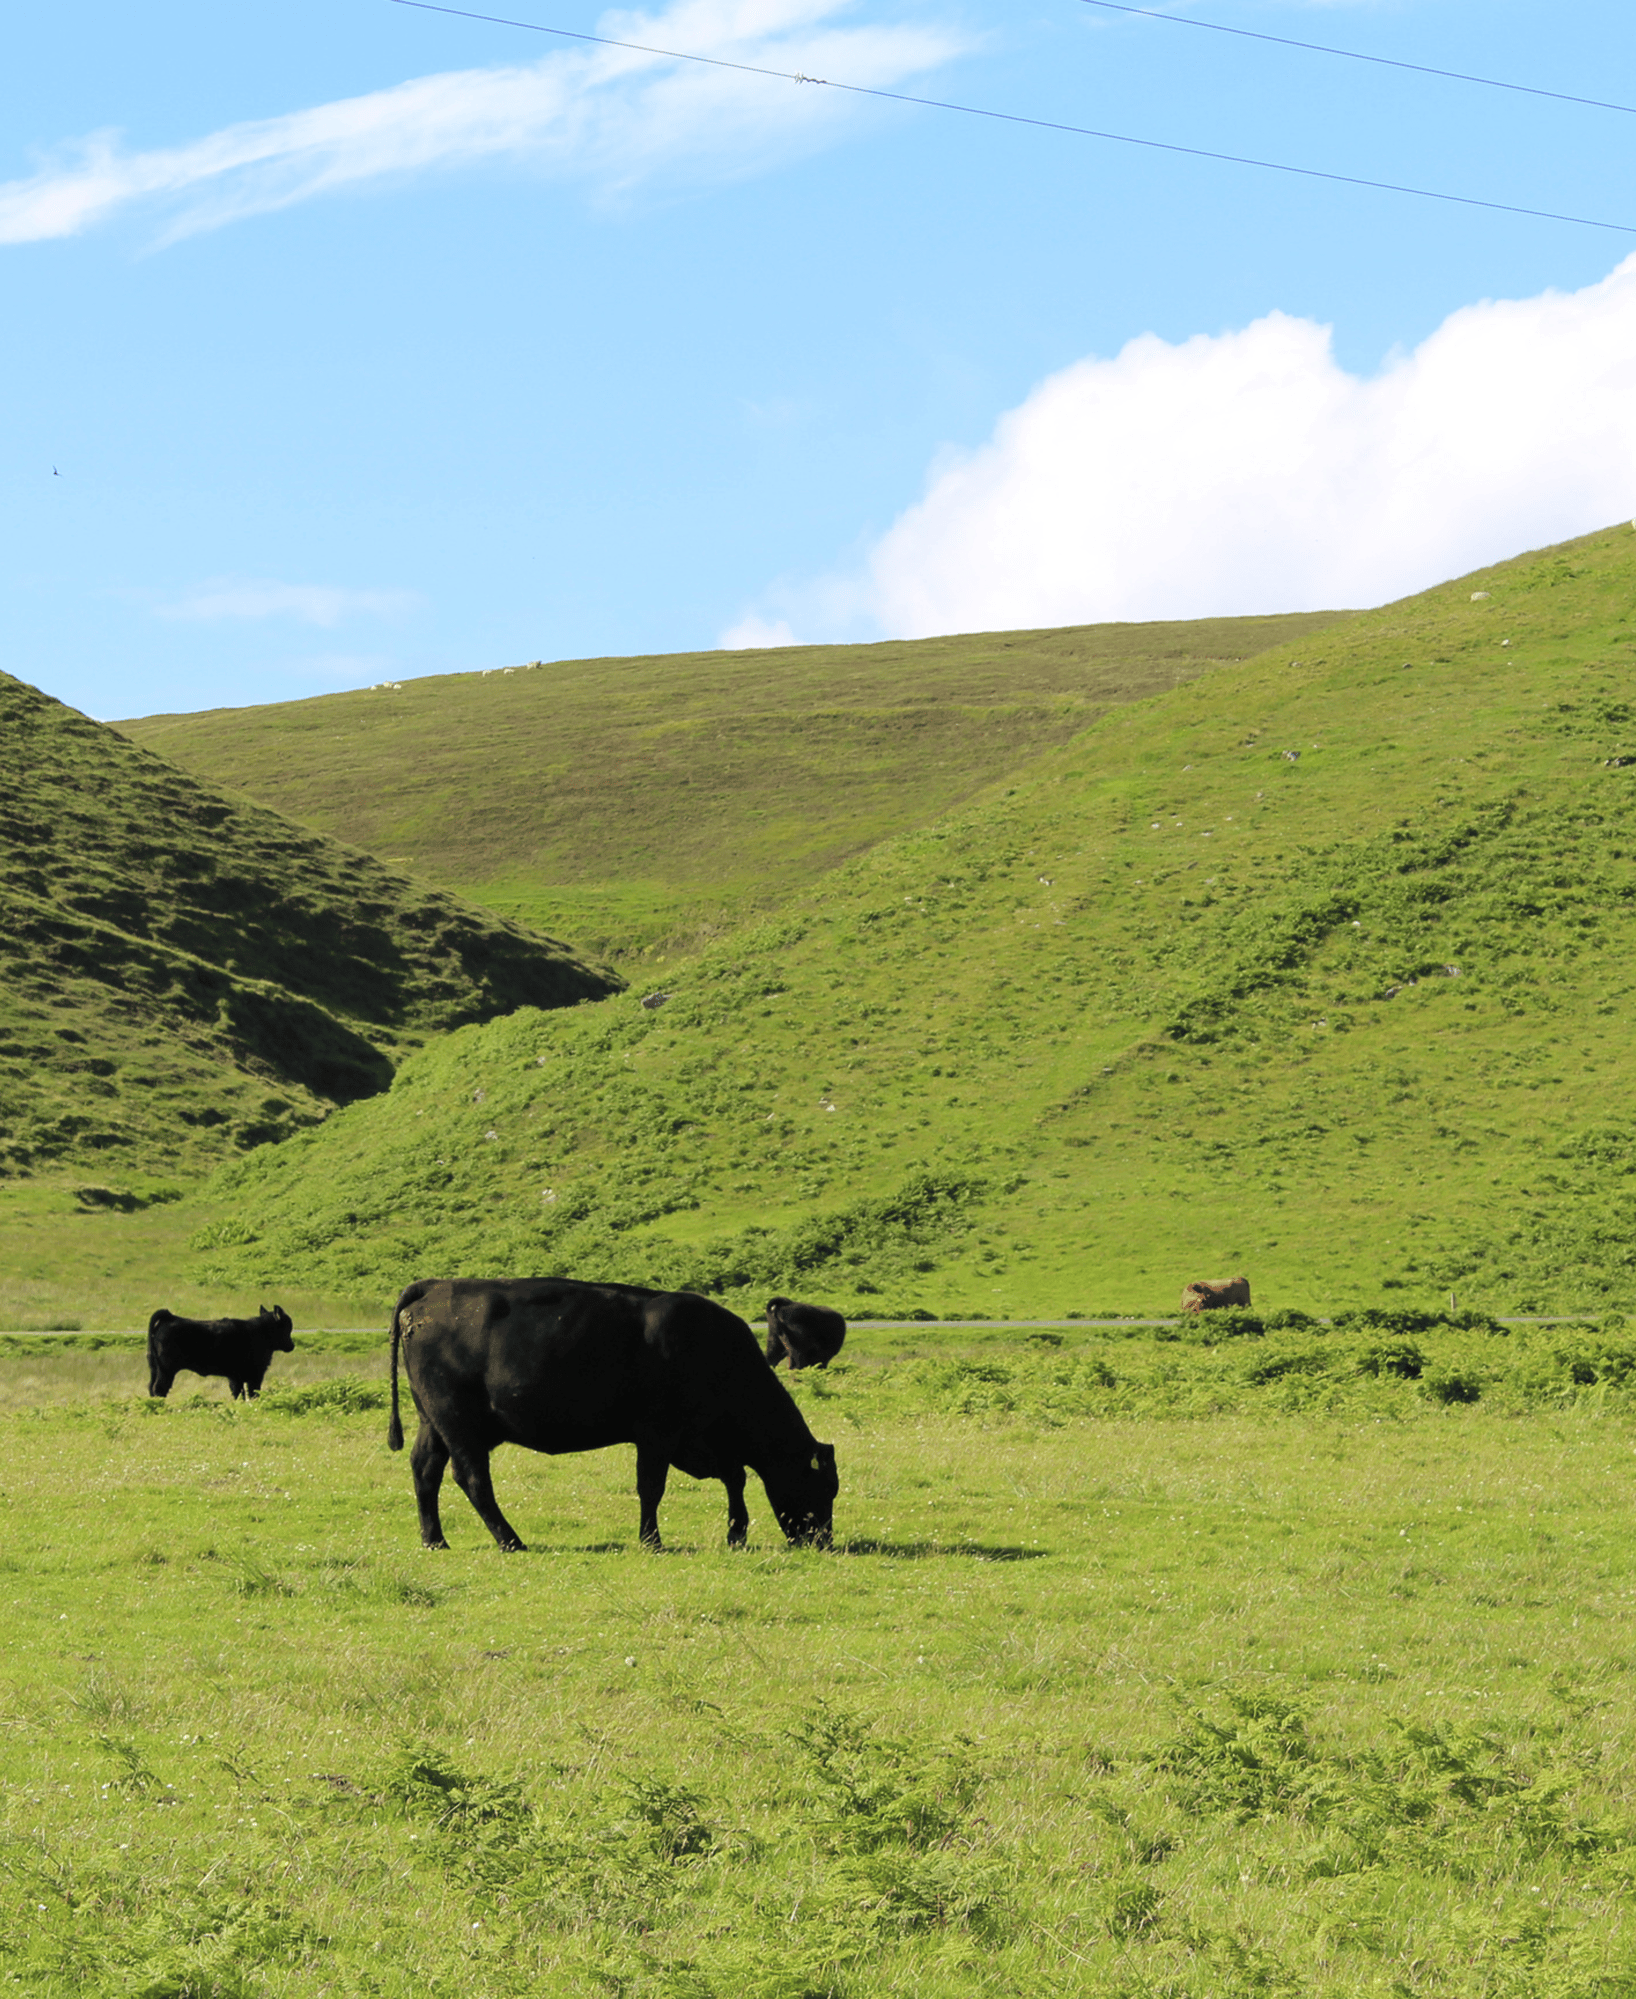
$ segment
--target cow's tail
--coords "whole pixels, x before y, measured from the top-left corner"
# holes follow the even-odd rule
[[[391,1366],[390,1417],[388,1435],[389,1449],[395,1452],[403,1449],[404,1435],[400,1412],[398,1375],[401,1331],[401,1314],[405,1300],[401,1296],[394,1308],[390,1330]]]

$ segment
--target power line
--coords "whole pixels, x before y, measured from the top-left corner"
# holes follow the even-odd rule
[[[1636,107],[1578,96],[1375,55],[1306,42],[1151,9],[1119,4],[1119,0],[1085,0],[1085,4],[1141,17],[1339,57],[1571,103],[1636,115]]]
[[[1636,235],[1636,226],[1521,206],[1226,153],[845,82],[687,52],[677,51],[442,5],[432,0],[392,0],[392,4],[498,25],[786,81],[812,85],[923,108],[930,108],[1190,157],[1489,210]]]

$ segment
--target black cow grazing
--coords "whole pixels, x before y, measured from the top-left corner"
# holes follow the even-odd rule
[[[767,1337],[765,1351],[768,1362],[776,1367],[787,1355],[792,1372],[808,1366],[827,1367],[844,1343],[847,1327],[843,1316],[827,1308],[779,1297],[770,1300],[766,1308]]]
[[[263,1305],[255,1319],[232,1318],[204,1321],[182,1318],[161,1307],[150,1319],[147,1346],[150,1396],[166,1398],[179,1371],[227,1378],[233,1398],[258,1396],[275,1351],[293,1352],[292,1321],[280,1305],[270,1310]]]
[[[659,1548],[657,1513],[671,1466],[728,1483],[731,1542],[745,1538],[744,1467],[758,1473],[780,1525],[790,1542],[829,1544],[837,1482],[833,1446],[817,1443],[784,1386],[764,1364],[748,1326],[725,1308],[697,1294],[551,1278],[510,1281],[458,1280],[415,1283],[402,1292],[393,1314],[390,1449],[404,1445],[398,1398],[399,1352],[421,1422],[411,1458],[423,1543],[446,1547],[437,1500],[446,1465],[504,1552],[524,1546],[495,1501],[489,1462],[493,1448],[507,1442],[552,1455],[635,1443],[641,1540]]]

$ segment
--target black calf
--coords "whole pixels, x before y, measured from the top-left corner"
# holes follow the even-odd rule
[[[280,1305],[269,1310],[263,1305],[257,1318],[202,1321],[182,1318],[163,1308],[153,1313],[148,1330],[149,1395],[166,1398],[179,1371],[227,1378],[233,1398],[258,1396],[275,1351],[293,1352],[292,1321]]]

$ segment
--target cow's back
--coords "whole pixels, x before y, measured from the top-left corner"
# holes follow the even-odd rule
[[[411,1286],[398,1302],[406,1369],[421,1412],[440,1428],[463,1427],[490,1438],[553,1453],[588,1449],[712,1423],[734,1402],[733,1383],[752,1367],[766,1371],[748,1328],[724,1308],[700,1296],[561,1279],[501,1281],[445,1280]]]

